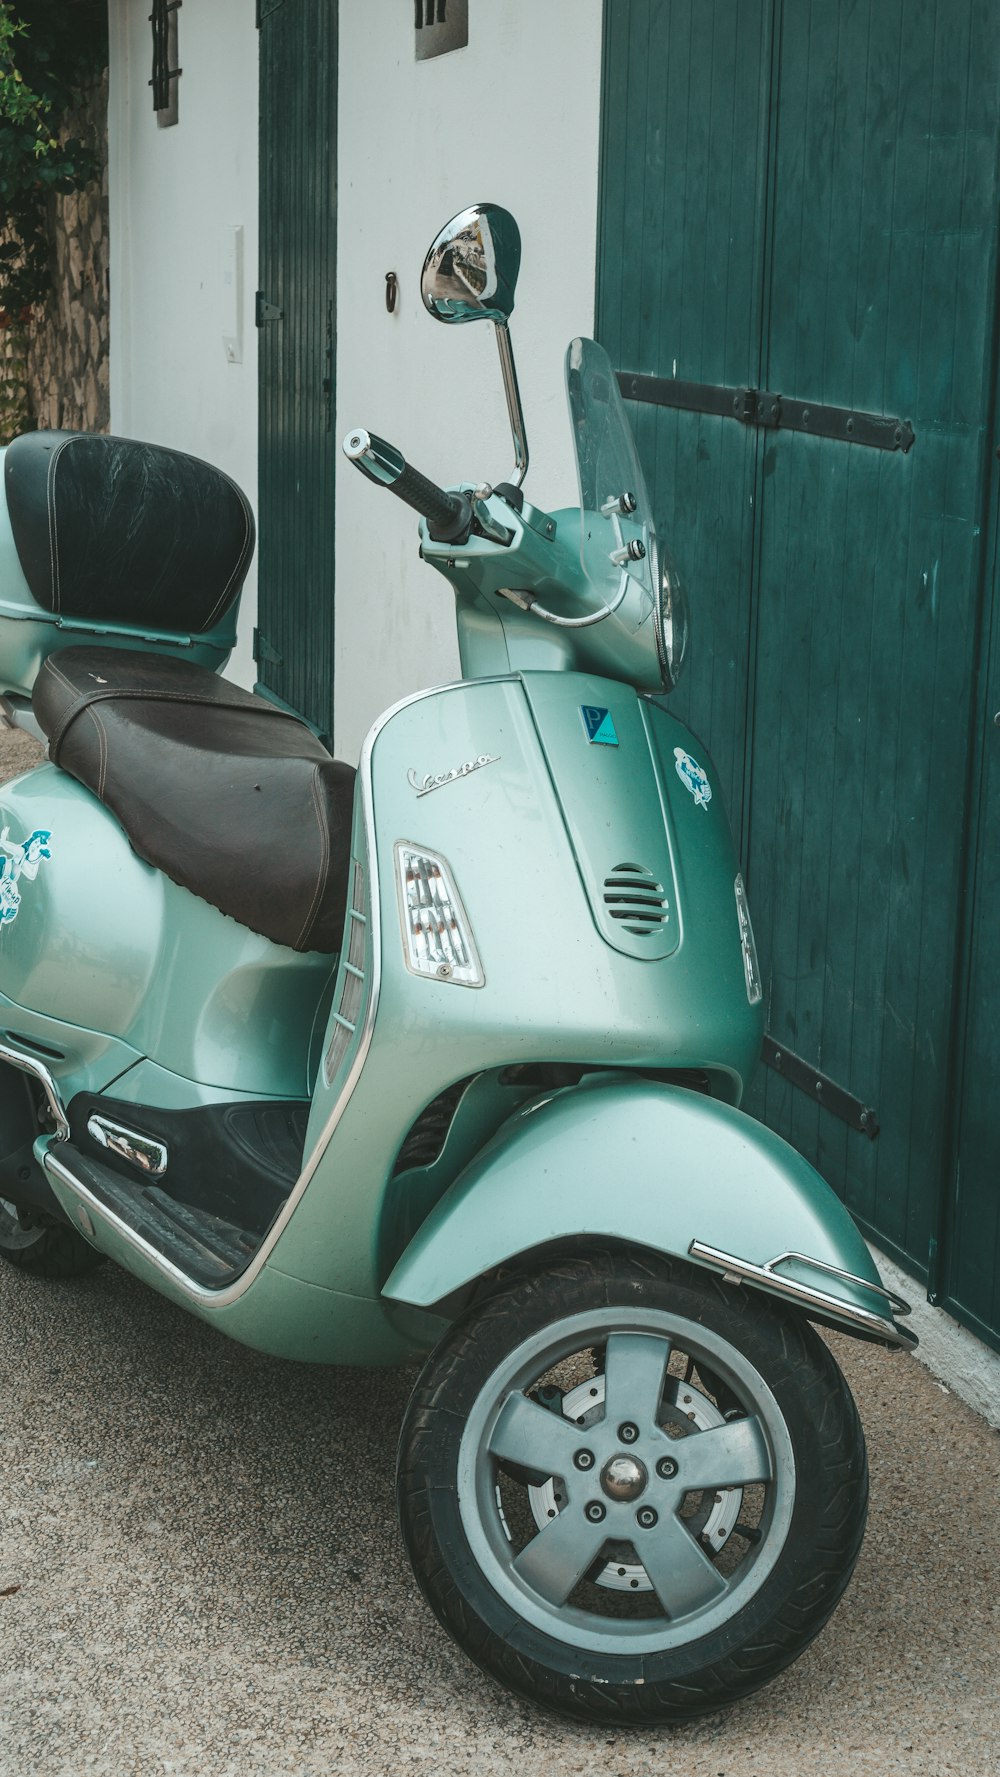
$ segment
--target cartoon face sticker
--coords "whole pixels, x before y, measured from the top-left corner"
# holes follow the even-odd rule
[[[712,798],[712,791],[705,771],[690,754],[680,747],[675,747],[674,754],[676,771],[682,782],[690,792],[697,806],[706,809]]]
[[[9,828],[4,827],[0,837],[0,853],[4,854],[0,863],[0,927],[16,918],[21,906],[20,880],[34,881],[42,862],[51,858],[50,830],[35,829],[26,840],[19,842],[10,841]]]

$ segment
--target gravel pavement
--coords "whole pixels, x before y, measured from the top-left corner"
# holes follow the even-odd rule
[[[75,1283],[36,1283],[0,1263],[0,1777],[254,1777],[420,1776],[425,1777],[556,1777],[597,1772],[613,1777],[798,1777],[816,1767],[824,1777],[985,1776],[1000,1770],[997,1682],[1000,1633],[1000,1435],[910,1358],[830,1339],[857,1396],[869,1441],[873,1496],[868,1536],[852,1586],[830,1625],[797,1663],[762,1693],[726,1713],[669,1733],[599,1733],[544,1717],[498,1690],[445,1638],[414,1587],[396,1529],[392,1493],[395,1441],[412,1374],[292,1366],[237,1347],[110,1265]],[[6,738],[10,764],[31,762],[30,742]]]

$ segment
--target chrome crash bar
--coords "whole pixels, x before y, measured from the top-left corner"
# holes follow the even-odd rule
[[[838,1278],[883,1299],[889,1308],[891,1316],[910,1314],[912,1305],[884,1287],[826,1262],[798,1252],[785,1252],[761,1265],[724,1252],[698,1240],[692,1240],[688,1250],[690,1258],[719,1270],[728,1282],[749,1282],[788,1299],[805,1309],[831,1316],[846,1325],[877,1339],[911,1350],[918,1344],[917,1335],[876,1311],[848,1302],[826,1290],[779,1274],[778,1267],[791,1262],[802,1264],[825,1275]]]
[[[59,1091],[51,1072],[37,1056],[27,1054],[19,1048],[13,1046],[7,1033],[8,1040],[0,1040],[0,1060],[32,1076],[42,1086],[48,1106],[54,1121],[56,1140],[67,1141],[70,1136],[70,1127]]]

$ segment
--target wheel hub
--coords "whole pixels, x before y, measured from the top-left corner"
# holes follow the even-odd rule
[[[618,1453],[605,1464],[600,1477],[601,1487],[610,1500],[629,1502],[638,1498],[645,1489],[648,1481],[648,1473],[644,1464],[633,1455]]]
[[[664,1404],[676,1429],[686,1421],[698,1431],[723,1425],[723,1415],[705,1394],[668,1376]],[[721,1549],[737,1525],[744,1492],[738,1487],[719,1491],[707,1497],[708,1513],[699,1533],[705,1546]],[[563,1396],[561,1413],[586,1431],[601,1423],[605,1396],[605,1377],[599,1374],[591,1381],[582,1383]],[[617,1559],[609,1559],[594,1577],[596,1585],[613,1590],[651,1592],[652,1586],[644,1568],[622,1544]],[[561,1482],[551,1477],[540,1485],[527,1487],[528,1499],[536,1524],[541,1528],[566,1507],[566,1496]],[[631,1464],[639,1461],[630,1453],[617,1451],[601,1471],[601,1482],[612,1462],[623,1460]]]

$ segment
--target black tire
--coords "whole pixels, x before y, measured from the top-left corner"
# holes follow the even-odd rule
[[[827,1621],[849,1581],[863,1538],[869,1490],[864,1438],[853,1400],[835,1361],[809,1324],[758,1294],[657,1256],[609,1252],[509,1278],[455,1326],[429,1358],[407,1409],[399,1447],[398,1500],[403,1534],[418,1583],[444,1628],[483,1670],[544,1708],[591,1722],[643,1725],[675,1722],[713,1711],[761,1687],[797,1657]]]
[[[19,1210],[16,1205],[0,1196],[0,1257],[20,1270],[37,1277],[67,1279],[81,1277],[105,1261],[105,1255],[95,1250],[75,1229],[33,1210]]]

